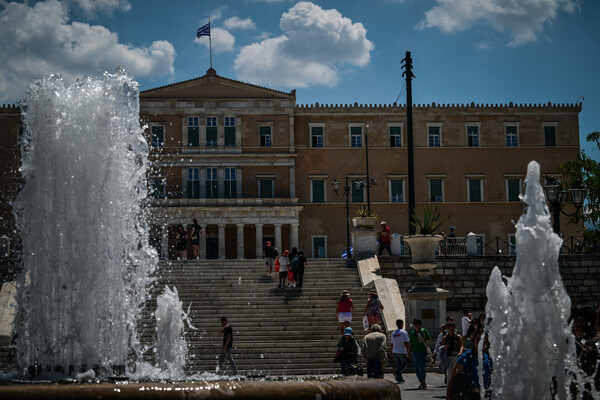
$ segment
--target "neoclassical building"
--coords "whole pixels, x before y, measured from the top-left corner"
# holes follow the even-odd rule
[[[146,125],[153,166],[149,172],[151,240],[164,257],[176,258],[175,233],[177,225],[182,224],[187,230],[195,217],[205,230],[200,245],[200,258],[261,258],[264,244],[268,239],[281,249],[298,247],[311,257],[339,257],[346,248],[346,214],[345,183],[349,182],[348,196],[350,219],[370,199],[371,209],[397,234],[408,235],[406,106],[394,104],[297,105],[295,91],[284,92],[224,78],[210,68],[204,76],[140,92],[141,122]],[[579,105],[536,104],[532,105],[434,104],[413,107],[415,192],[417,213],[424,205],[435,203],[443,215],[450,216],[443,230],[447,233],[451,224],[457,227],[457,236],[476,233],[483,244],[495,238],[507,243],[514,242],[514,223],[524,211],[519,198],[529,160],[537,160],[544,175],[559,176],[559,165],[576,157],[579,150]],[[13,165],[18,161],[17,140],[20,124],[18,109],[3,106],[0,110],[0,129],[2,166],[3,220],[10,209],[9,202],[19,183]],[[561,222],[564,237],[577,234],[564,218]],[[370,191],[365,187],[367,147],[369,164]],[[335,179],[341,183],[337,194],[332,185]]]

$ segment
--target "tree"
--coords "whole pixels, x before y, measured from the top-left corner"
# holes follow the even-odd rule
[[[568,187],[583,186],[586,190],[586,196],[584,212],[576,214],[569,219],[569,223],[584,223],[587,228],[584,233],[586,240],[589,239],[597,243],[600,242],[600,163],[587,155],[582,148],[576,160],[568,161],[560,166],[560,170],[563,175],[563,183]],[[586,141],[595,143],[600,150],[600,132],[593,132],[587,135]]]

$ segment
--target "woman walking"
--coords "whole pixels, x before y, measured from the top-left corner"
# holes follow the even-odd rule
[[[381,325],[382,319],[381,312],[384,308],[379,299],[376,291],[372,289],[369,293],[369,299],[365,308],[365,311],[363,315],[367,316],[369,327],[373,326],[375,324]]]
[[[279,262],[280,266],[279,275],[279,283],[278,288],[285,288],[287,278],[288,274],[288,267],[290,262],[288,257],[289,253],[289,250],[284,250],[284,251],[281,257],[280,255]]]
[[[346,376],[356,374],[358,369],[357,365],[360,348],[357,341],[354,337],[352,328],[348,327],[343,331],[342,337],[338,340],[337,346],[338,352],[337,356],[339,360],[342,374]]]
[[[346,328],[348,328],[351,322],[352,318],[352,312],[354,308],[353,303],[348,290],[343,290],[338,301],[336,311],[340,325],[340,333],[344,334]]]
[[[182,260],[186,260],[187,258],[187,233],[184,228],[180,223],[177,227],[177,231],[176,236],[177,243],[178,259]]]

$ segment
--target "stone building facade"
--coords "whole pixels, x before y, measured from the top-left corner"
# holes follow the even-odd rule
[[[371,208],[397,234],[408,234],[406,108],[401,105],[297,105],[295,91],[283,92],[224,78],[211,69],[202,77],[140,92],[140,116],[147,129],[153,167],[148,174],[150,193],[152,241],[164,257],[175,258],[175,231],[178,224],[189,227],[195,217],[206,231],[200,246],[200,258],[261,258],[264,244],[269,239],[280,249],[299,247],[310,257],[339,257],[346,248],[346,204],[343,188],[347,178],[353,188],[349,189],[350,217],[370,198]],[[415,192],[417,212],[426,204],[437,203],[442,214],[449,216],[445,232],[452,225],[456,225],[458,237],[473,232],[484,238],[500,237],[510,243],[516,221],[524,209],[519,199],[528,161],[539,161],[543,175],[558,175],[559,164],[575,158],[579,150],[579,105],[485,105],[473,104],[467,105],[417,105],[413,109],[415,177]],[[1,153],[3,167],[17,160],[15,150],[19,124],[17,109],[4,107],[0,115],[0,137],[4,146]],[[12,172],[2,176],[3,212],[9,212],[8,199],[15,193],[3,190],[18,181]],[[565,236],[575,234],[575,227],[566,224],[566,219],[560,222]],[[370,197],[366,190],[366,149],[368,143]],[[341,182],[340,195],[336,194],[331,183],[336,179]],[[362,181],[364,185],[355,191],[354,181]]]

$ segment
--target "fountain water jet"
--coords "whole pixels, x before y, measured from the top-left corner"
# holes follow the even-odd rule
[[[141,360],[141,351],[136,332],[136,323],[143,305],[147,299],[151,273],[157,265],[156,251],[148,245],[148,232],[142,202],[147,194],[145,174],[148,166],[148,146],[139,123],[139,85],[123,71],[117,70],[115,74],[106,73],[99,79],[87,78],[69,87],[56,75],[32,82],[23,105],[24,127],[21,149],[23,159],[22,168],[25,184],[15,203],[17,225],[23,241],[24,274],[20,277],[18,342],[17,346],[19,363],[22,370],[33,365],[63,369],[97,368],[110,373],[110,366],[126,366],[128,373],[132,368],[134,359]]]
[[[485,314],[492,320],[485,327],[489,329],[491,346],[490,351],[494,364],[492,379],[495,399],[567,399],[568,385],[566,371],[580,375],[575,360],[574,339],[568,321],[571,309],[571,301],[562,282],[558,265],[558,258],[562,240],[552,229],[549,213],[540,181],[540,166],[533,160],[528,166],[525,194],[523,200],[528,206],[517,224],[516,238],[517,258],[512,276],[504,283],[499,269],[495,266],[486,289],[488,301]]]

